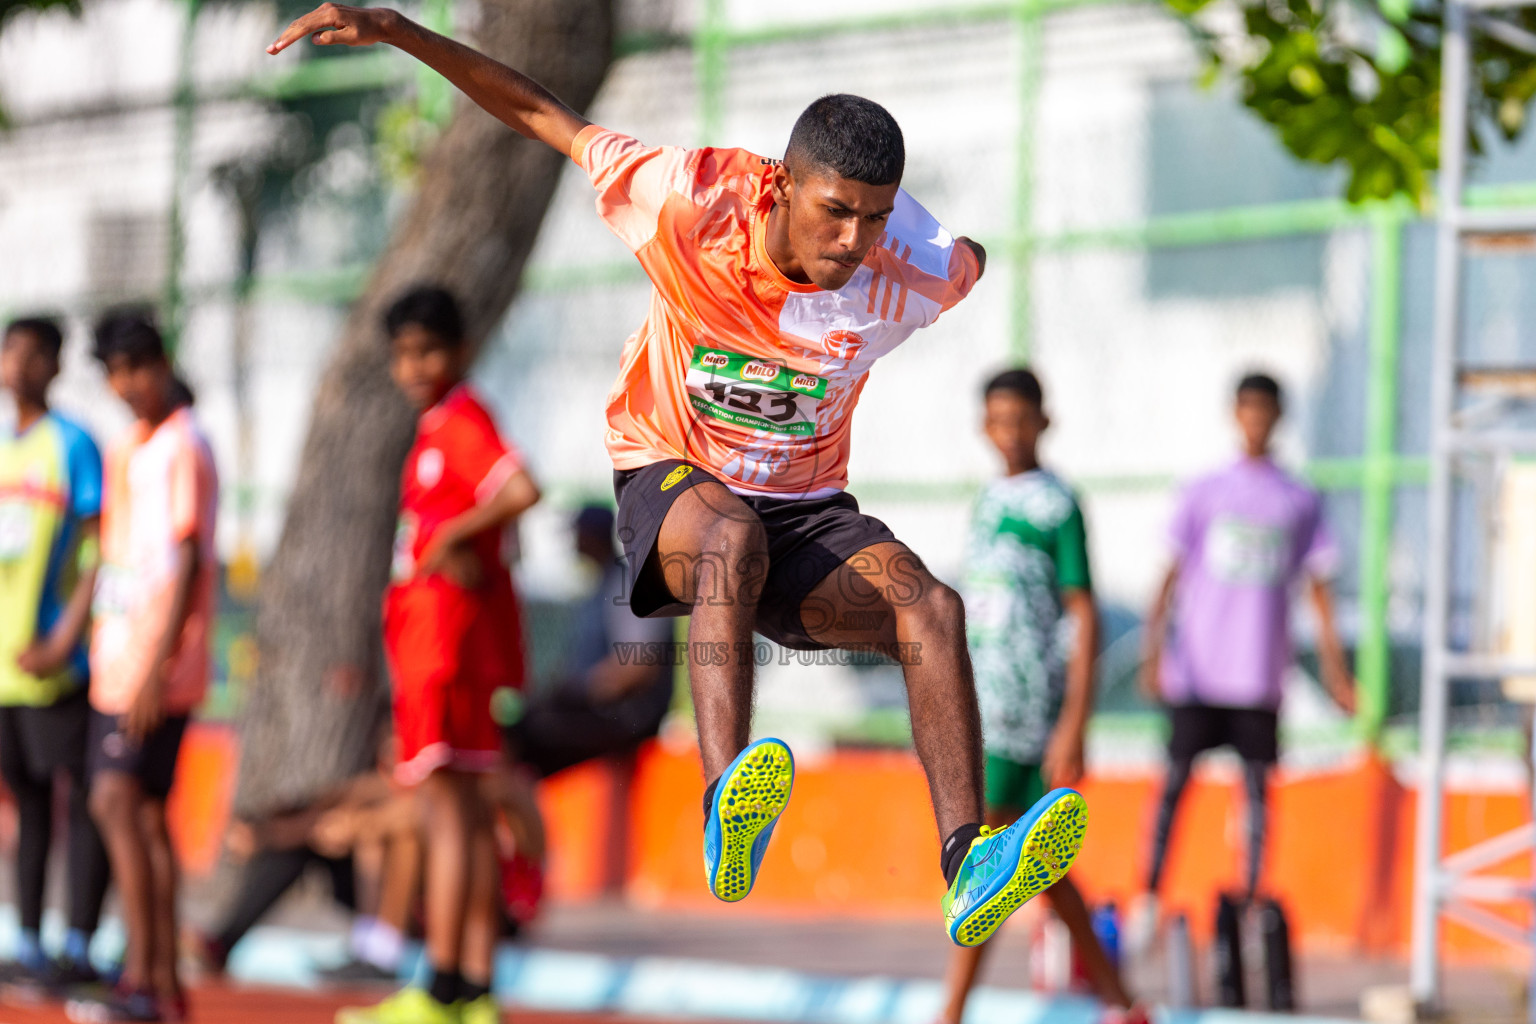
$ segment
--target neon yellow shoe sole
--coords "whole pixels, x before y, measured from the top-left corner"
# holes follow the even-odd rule
[[[750,894],[775,824],[789,799],[793,787],[794,763],[790,749],[780,739],[766,738],[749,745],[727,769],[718,782],[705,827],[704,854],[707,881],[713,894],[722,901],[736,902]]]
[[[1016,909],[1064,877],[1081,848],[1087,828],[1087,807],[1084,798],[1074,790],[1062,788],[1047,794],[1025,815],[1005,830],[994,832],[984,829],[982,836],[974,840],[943,903],[947,932],[956,945],[975,946],[987,941]]]

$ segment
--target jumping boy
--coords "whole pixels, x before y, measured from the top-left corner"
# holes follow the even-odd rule
[[[599,215],[637,257],[654,286],[646,322],[624,345],[619,376],[608,398],[606,443],[615,469],[618,532],[629,563],[626,598],[638,616],[689,614],[689,650],[710,653],[689,665],[705,783],[704,868],[713,895],[731,902],[748,896],[793,783],[793,757],[781,739],[751,740],[754,630],[790,648],[880,650],[902,663],[916,749],[925,769],[938,826],[946,932],[963,946],[983,942],[1010,912],[1065,873],[1080,846],[1087,819],[1082,797],[1068,790],[1049,795],[1042,814],[1002,833],[983,833],[981,731],[958,594],[934,578],[917,556],[845,492],[853,410],[875,362],[968,295],[984,270],[983,247],[952,235],[900,187],[906,153],[900,128],[883,106],[854,95],[823,96],[800,114],[781,162],[739,149],[654,146],[589,123],[529,77],[390,11],[327,4],[292,23],[267,51],[275,54],[306,36],[323,45],[392,44],[428,64],[504,123],[578,163],[596,190]],[[914,394],[914,416],[922,415],[924,396]]]
[[[87,956],[109,878],[109,864],[87,802],[88,664],[84,645],[97,569],[102,470],[98,449],[84,429],[48,408],[47,392],[58,371],[63,336],[55,321],[25,318],[8,324],[0,351],[0,382],[15,401],[15,429],[0,441],[0,605],[6,612],[0,619],[0,772],[16,803],[18,815],[16,887],[21,929],[16,962],[5,974],[5,982],[53,993],[96,978]],[[69,788],[68,929],[61,954],[52,961],[44,955],[39,934],[52,829],[54,777],[65,774]]]
[[[498,901],[499,867],[486,779],[501,763],[501,733],[490,711],[494,692],[503,687],[521,688],[525,670],[517,601],[502,553],[503,529],[537,501],[540,493],[517,452],[501,439],[493,420],[465,378],[469,362],[461,313],[453,296],[440,288],[420,287],[401,296],[385,314],[393,379],[420,414],[416,439],[403,469],[393,580],[385,601],[385,646],[393,678],[395,730],[399,745],[398,782],[418,787],[423,825],[427,835],[424,902],[429,979],[425,988],[407,987],[376,1006],[340,1010],[337,1024],[494,1024],[499,1016],[491,992],[493,953],[501,919]]]
[[[95,352],[112,390],[131,409],[136,421],[108,447],[102,515],[102,562],[94,601],[95,627],[91,644],[90,806],[105,841],[119,897],[127,941],[122,977],[115,991],[100,999],[70,1004],[74,1019],[96,1021],[184,1020],[187,1009],[177,970],[177,872],[166,826],[165,803],[173,783],[180,746],[191,712],[203,701],[209,677],[209,644],[215,609],[217,478],[210,447],[185,401],[185,389],[176,380],[159,331],[142,315],[109,315],[97,328]]]
[[[976,675],[986,754],[987,825],[1000,830],[1040,801],[1048,786],[1073,786],[1083,774],[1085,733],[1094,701],[1093,672],[1098,636],[1083,515],[1070,488],[1038,462],[1037,444],[1048,423],[1039,379],[1029,369],[1011,369],[994,376],[984,387],[984,432],[1004,462],[1005,476],[986,485],[973,510],[963,589],[969,648]],[[1117,1011],[1129,1010],[1132,1002],[1095,935],[1086,904],[1069,876],[1045,890],[1046,898],[1067,927],[1098,996]],[[959,1024],[986,947],[958,948],[952,956],[942,1022]]]

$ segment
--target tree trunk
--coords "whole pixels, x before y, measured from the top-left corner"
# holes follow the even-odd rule
[[[298,804],[373,763],[387,704],[381,648],[381,598],[388,576],[402,462],[414,435],[414,415],[389,380],[381,314],[398,292],[421,281],[442,285],[462,298],[470,344],[478,346],[508,309],[565,159],[541,144],[525,139],[460,97],[455,115],[426,160],[417,194],[358,300],[322,378],[280,542],[260,588],[256,627],[260,667],[245,710],[236,812],[248,816]],[[534,77],[579,111],[591,102],[612,60],[613,0],[481,0],[476,43],[484,52]]]

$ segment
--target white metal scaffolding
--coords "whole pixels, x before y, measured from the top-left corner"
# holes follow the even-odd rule
[[[1452,650],[1450,628],[1456,477],[1470,458],[1506,462],[1510,456],[1536,454],[1536,430],[1511,428],[1492,417],[1462,408],[1458,397],[1467,389],[1528,396],[1536,366],[1472,369],[1463,363],[1463,276],[1466,244],[1479,236],[1536,233],[1536,210],[1468,209],[1464,204],[1471,79],[1471,33],[1480,31],[1523,50],[1536,44],[1536,37],[1490,14],[1496,9],[1527,5],[1535,0],[1447,0],[1445,13],[1442,67],[1431,402],[1432,426],[1420,735],[1422,773],[1419,783],[1412,935],[1411,988],[1416,1003],[1426,1014],[1440,1012],[1440,924],[1442,916],[1487,935],[1536,951],[1536,933],[1521,928],[1478,904],[1536,901],[1533,881],[1478,874],[1524,853],[1536,854],[1536,825],[1527,825],[1446,857],[1443,850],[1445,761],[1450,683],[1458,679],[1505,679],[1536,675],[1536,664],[1484,652]],[[1528,1019],[1536,1024],[1536,985],[1531,984]]]

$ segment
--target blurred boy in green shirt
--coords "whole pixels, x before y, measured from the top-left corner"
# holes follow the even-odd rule
[[[966,611],[966,631],[983,723],[988,827],[1001,828],[1012,822],[1053,787],[1072,786],[1083,776],[1085,733],[1093,702],[1093,667],[1098,635],[1083,515],[1070,488],[1038,463],[1037,443],[1048,424],[1039,379],[1028,369],[1012,369],[994,376],[984,388],[984,432],[1005,463],[1005,475],[986,484],[973,509],[962,592]],[[1066,926],[1095,990],[1116,1020],[1127,1020],[1132,1003],[1094,933],[1086,904],[1068,875],[1044,893]],[[956,949],[952,956],[942,1023],[959,1024],[986,946]]]

